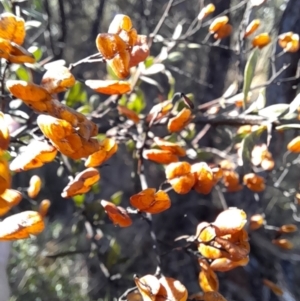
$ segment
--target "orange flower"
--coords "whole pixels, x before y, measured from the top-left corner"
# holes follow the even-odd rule
[[[243,181],[246,186],[251,190],[255,192],[260,192],[264,190],[265,188],[264,178],[257,175],[253,173],[249,173],[249,174],[244,175]]]
[[[194,175],[195,179],[195,183],[193,188],[199,193],[206,194],[210,193],[210,192],[214,185],[215,184],[214,177],[213,173],[210,167],[204,162],[200,162],[192,165],[191,170]]]
[[[188,108],[184,108],[174,117],[169,119],[168,124],[168,128],[169,132],[173,133],[174,132],[178,132],[182,130],[191,120],[191,114],[192,114],[191,110],[187,109]]]
[[[121,227],[127,227],[131,225],[132,223],[132,221],[127,212],[125,209],[119,206],[117,206],[110,202],[103,200],[102,199],[101,204],[109,217],[111,220],[115,225],[119,225]]]
[[[262,33],[258,35],[252,40],[252,43],[253,47],[259,47],[257,48],[261,49],[268,45],[271,41],[271,39],[268,33]]]
[[[161,190],[157,191],[153,188],[149,188],[142,191],[137,194],[130,197],[130,204],[134,207],[140,210],[140,211],[149,213],[154,214],[160,213],[170,208],[171,204],[170,198],[169,197],[167,193]]]
[[[175,192],[179,194],[185,194],[189,192],[194,185],[195,181],[195,179],[194,175],[191,171],[191,165],[187,162],[176,162],[168,165],[165,170],[167,180],[171,185]]]
[[[131,87],[129,82],[124,81],[110,80],[86,80],[85,83],[87,86],[99,93],[111,95],[114,94],[124,94],[131,91]]]
[[[143,152],[143,156],[145,159],[153,161],[159,164],[167,164],[178,161],[178,157],[171,152],[172,151],[166,150],[150,149],[148,150],[144,150]]]
[[[254,19],[247,27],[245,31],[244,38],[246,38],[252,34],[257,30],[260,25],[260,20],[258,19]]]

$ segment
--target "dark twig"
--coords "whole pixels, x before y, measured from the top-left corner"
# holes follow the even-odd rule
[[[106,62],[100,53],[96,53],[94,54],[93,54],[76,62],[69,65],[69,70],[71,70],[81,64],[99,62]],[[97,58],[97,61],[92,59],[94,59]]]
[[[151,47],[153,40],[153,39],[158,33],[166,19],[174,1],[175,0],[169,0],[169,1],[163,14],[156,26],[154,30],[150,35],[150,38],[148,43],[149,47]]]
[[[8,70],[10,64],[9,62],[5,62],[4,68],[3,71],[1,78],[1,111],[4,112],[5,110],[6,103],[5,86],[5,82],[6,74]]]
[[[96,11],[95,18],[92,23],[92,25],[90,31],[90,41],[94,43],[94,40],[96,36],[98,33],[100,22],[102,19],[105,4],[105,0],[99,0],[98,6]]]
[[[57,58],[61,58],[62,55],[65,47],[64,46],[67,36],[67,32],[66,17],[65,12],[64,1],[62,0],[58,0],[59,7],[60,21],[60,26],[61,32],[60,36],[58,40],[59,44],[59,49],[58,53],[55,53],[56,57]]]

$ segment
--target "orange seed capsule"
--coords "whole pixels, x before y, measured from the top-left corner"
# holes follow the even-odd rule
[[[222,27],[215,32],[214,37],[216,39],[223,39],[228,37],[232,32],[232,25],[228,24],[224,24]]]
[[[191,114],[192,114],[191,110],[187,109],[188,108],[184,108],[174,117],[169,119],[168,126],[167,125],[169,132],[173,133],[174,132],[178,132],[182,130],[189,122],[191,119]]]
[[[39,193],[41,188],[42,182],[40,177],[36,175],[33,175],[30,179],[29,186],[27,192],[29,197],[31,198],[35,198],[38,194]]]
[[[226,24],[227,24],[229,20],[227,16],[221,16],[223,17],[219,17],[214,20],[211,24],[209,28],[209,32],[214,33],[216,32],[222,27]]]
[[[211,3],[209,4],[204,7],[203,8],[200,12],[197,18],[198,18],[199,21],[203,20],[205,18],[211,14],[215,11],[215,5]]]
[[[288,143],[287,148],[290,152],[299,153],[300,151],[300,136],[298,136],[293,139],[293,140]]]
[[[42,200],[42,201],[39,206],[39,214],[43,217],[45,217],[47,215],[49,208],[51,205],[51,204],[50,200],[46,199]]]
[[[144,150],[143,152],[143,156],[145,159],[153,161],[159,164],[169,164],[173,162],[177,162],[179,158],[170,151],[168,150],[148,149],[150,150]]]
[[[252,215],[250,219],[250,229],[252,230],[256,230],[262,227],[264,223],[264,217],[260,214],[254,214],[256,215]]]
[[[271,41],[271,39],[268,33],[262,33],[258,35],[252,40],[252,43],[253,47],[259,47],[257,48],[261,49],[268,45]]]
[[[258,19],[256,19],[252,21],[247,27],[245,31],[244,38],[248,37],[249,36],[252,34],[257,30],[260,25],[260,20]]]
[[[286,239],[276,239],[272,240],[272,243],[283,249],[285,249],[289,250],[294,248],[294,247],[293,243]]]

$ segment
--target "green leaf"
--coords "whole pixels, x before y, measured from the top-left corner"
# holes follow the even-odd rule
[[[142,74],[147,76],[156,74],[164,71],[165,69],[165,65],[161,63],[157,63],[155,64],[154,64],[148,68],[143,71]]]
[[[2,160],[3,159],[7,161],[10,161],[12,158],[9,152],[8,151],[4,151],[0,156]]]
[[[76,109],[77,112],[84,114],[88,114],[91,112],[91,108],[90,105],[86,104],[88,105],[84,105]]]
[[[4,8],[4,11],[8,12],[13,13],[12,9],[11,8],[10,1],[6,0],[2,0],[1,2]]]
[[[29,71],[24,66],[20,65],[16,71],[16,73],[17,77],[21,80],[23,80],[27,82],[30,82],[32,79],[31,75]]]
[[[166,70],[165,73],[168,79],[168,82],[170,86],[170,89],[168,93],[168,99],[172,99],[173,96],[175,92],[175,79],[172,74],[169,70]]]
[[[280,116],[285,112],[288,112],[289,106],[289,104],[285,104],[281,103],[282,104],[275,104],[267,107],[258,111],[258,115],[269,118],[276,118]]]
[[[187,106],[183,100],[176,102],[178,103],[177,110],[180,111],[184,108],[187,108]],[[189,98],[189,101],[190,99],[193,104],[194,102],[194,94],[190,93],[186,94],[186,97]]]
[[[119,79],[112,69],[109,64],[106,64],[106,69],[108,74],[110,78],[110,79],[115,80],[119,80]]]
[[[42,57],[43,54],[42,49],[36,46],[32,46],[28,48],[28,52],[30,52],[34,57],[36,61],[39,61]]]
[[[300,109],[300,92],[290,104],[289,106],[289,110],[287,114],[291,114],[297,111],[298,109],[299,107]]]
[[[182,53],[180,52],[173,52],[169,54],[167,59],[169,62],[173,62],[172,63],[181,61],[184,57]]]
[[[254,113],[252,112],[256,113],[260,110],[261,110],[265,107],[266,103],[266,97],[265,92],[266,94],[266,89],[264,88],[262,89],[261,89],[257,98],[249,107],[244,113],[245,114]]]
[[[276,130],[282,130],[280,131],[285,130],[296,129],[300,129],[300,124],[284,124],[286,125],[281,125],[276,127]]]
[[[134,111],[138,114],[144,109],[146,105],[145,101],[144,94],[141,89],[136,89],[136,93],[132,93],[128,102],[127,105],[128,108]]]
[[[187,47],[190,49],[197,49],[201,48],[201,45],[196,43],[191,43],[187,44]]]
[[[94,194],[98,194],[100,191],[100,187],[99,183],[95,183],[91,188],[91,192]]]
[[[243,108],[245,111],[246,107],[246,104],[248,93],[250,89],[251,84],[254,76],[255,70],[257,64],[258,58],[258,53],[259,53],[257,49],[254,49],[250,55],[245,67],[244,74],[244,82],[243,91],[244,95],[243,104]]]
[[[247,173],[251,171],[251,157],[252,151],[256,143],[264,131],[267,130],[267,126],[263,125],[259,127],[254,131],[246,135],[244,139],[243,139],[241,143],[242,159],[243,164],[244,172]]]
[[[117,242],[114,238],[110,241],[110,252],[108,253],[107,260],[107,267],[110,268],[115,264],[118,262],[118,258],[120,257],[121,251],[120,245]]]
[[[77,81],[73,87],[67,91],[65,95],[65,99],[67,106],[73,107],[75,105],[79,103],[84,104],[86,104],[88,98],[87,93],[84,89],[84,85],[81,83]]]
[[[75,204],[77,207],[81,207],[83,205],[85,198],[85,194],[80,194],[82,195],[77,195],[73,197],[73,200]]]
[[[153,56],[149,56],[149,58],[148,56],[144,62],[145,68],[147,68],[151,67],[154,63],[154,57]]]
[[[111,196],[111,200],[114,204],[118,206],[119,205],[120,205],[122,199],[123,193],[122,191],[118,191],[116,192]]]
[[[130,139],[130,141],[129,139],[126,143],[126,147],[129,152],[133,152],[135,149],[135,142],[134,141]]]

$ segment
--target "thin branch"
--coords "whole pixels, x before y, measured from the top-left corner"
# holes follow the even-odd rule
[[[105,62],[105,60],[99,52],[94,54],[93,54],[76,62],[69,65],[69,70],[71,70],[79,65],[87,63],[101,62]],[[97,58],[97,60],[93,60],[96,58]]]
[[[163,14],[156,26],[154,30],[150,35],[150,38],[148,44],[150,49],[153,39],[158,33],[166,19],[174,1],[175,0],[169,0],[169,1]]]
[[[94,22],[93,20],[92,25],[90,31],[90,41],[94,43],[94,40],[98,32],[100,26],[100,22],[102,19],[105,4],[105,0],[99,0],[99,3],[96,12]]]
[[[0,82],[1,84],[1,111],[4,112],[5,112],[6,103],[5,86],[5,82],[6,74],[8,70],[10,63],[7,61],[6,60],[2,75]]]
[[[66,18],[64,5],[64,1],[62,0],[58,0],[60,17],[60,24],[61,34],[58,40],[59,44],[59,52],[56,54],[55,52],[56,57],[59,58],[62,56],[65,46],[64,44],[66,40],[67,36],[67,31]]]

